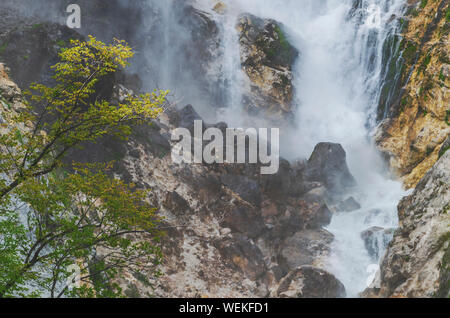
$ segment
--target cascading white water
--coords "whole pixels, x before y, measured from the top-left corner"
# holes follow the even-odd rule
[[[239,13],[247,12],[263,18],[271,18],[283,23],[291,43],[301,51],[301,57],[294,70],[296,94],[295,101],[297,129],[283,138],[285,153],[281,154],[289,158],[308,157],[316,143],[325,141],[341,143],[347,152],[348,164],[359,185],[357,192],[351,194],[360,202],[362,209],[352,212],[336,213],[327,229],[335,235],[332,255],[329,260],[328,270],[335,274],[345,285],[348,296],[354,297],[366,288],[372,264],[377,264],[379,260],[370,255],[361,236],[362,232],[374,226],[389,229],[397,227],[396,205],[404,194],[400,183],[390,180],[385,174],[384,165],[370,138],[370,131],[373,127],[381,83],[383,45],[388,37],[397,31],[398,23],[394,17],[401,14],[405,0],[231,0],[225,2],[228,8],[226,15],[220,18],[224,32],[225,57],[230,94],[236,96],[242,87],[239,81],[240,67],[236,60],[237,49],[235,31],[234,26]],[[386,246],[386,237],[376,232],[371,244],[379,248],[380,256]],[[225,111],[226,118],[218,118],[234,125],[243,125],[241,116],[231,116]],[[236,107],[234,103],[232,113],[236,115]],[[236,104],[236,97],[230,100]]]

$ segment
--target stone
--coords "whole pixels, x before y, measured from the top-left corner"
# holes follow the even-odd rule
[[[243,70],[249,81],[249,86],[244,94],[244,100],[248,113],[259,113],[267,116],[272,119],[289,117],[292,113],[293,83],[292,67],[299,55],[298,50],[291,45],[288,40],[283,25],[273,20],[265,20],[249,14],[244,14],[239,17],[237,26],[239,37],[241,61]]]
[[[371,227],[361,233],[361,238],[364,240],[365,246],[371,257],[374,261],[378,261],[382,255],[382,254],[386,249],[389,243],[392,239],[394,234],[395,229],[385,229],[381,227]]]
[[[243,199],[249,203],[255,206],[261,206],[261,190],[259,185],[257,181],[252,179],[245,176],[235,175],[231,174],[221,175],[221,182],[227,187],[237,194]]]
[[[352,197],[350,197],[344,201],[342,201],[336,206],[337,211],[342,212],[352,212],[361,209],[361,205]]]
[[[261,235],[265,228],[263,220],[260,214],[255,211],[255,210],[245,206],[241,206],[234,209],[226,214],[221,226],[230,228],[234,232],[240,233],[252,238],[256,238]]]
[[[329,225],[331,222],[332,217],[332,213],[326,204],[313,204],[313,205],[308,212],[306,216],[307,216],[305,223],[306,228],[311,229],[320,229],[321,227]]]
[[[315,148],[308,162],[305,172],[305,178],[309,181],[314,181],[323,183],[326,187],[326,188],[332,192],[341,194],[347,191],[356,185],[356,181],[349,171],[346,160],[346,155],[345,151],[340,144],[328,143],[319,143]]]
[[[439,158],[443,156],[448,149],[450,148],[450,135],[449,135],[446,140],[442,145],[439,152]]]
[[[262,254],[259,248],[249,239],[241,235],[237,235],[233,241],[232,239],[217,241],[215,244],[221,255],[232,262],[237,267],[247,275],[253,282],[263,275],[266,270],[266,268]]]
[[[282,279],[273,295],[274,297],[289,298],[342,298],[346,296],[345,288],[341,282],[333,275],[322,269],[312,266],[302,266],[290,272],[286,277]]]
[[[197,120],[203,120],[195,110],[191,104],[187,105],[177,112],[177,121],[173,123],[176,127],[181,128],[185,128],[189,130],[191,133],[193,137],[194,134],[194,122]]]
[[[401,178],[406,189],[413,189],[438,160],[440,151],[450,132],[450,127],[448,123],[448,113],[450,102],[448,91],[450,80],[448,76],[448,59],[444,57],[450,56],[450,49],[448,45],[448,35],[442,35],[442,25],[446,25],[445,3],[428,1],[425,8],[420,8],[419,1],[408,1],[404,18],[405,24],[397,38],[387,49],[390,64],[386,66],[384,83],[378,109],[380,123],[376,143],[381,152],[385,153],[392,172]]]
[[[189,208],[189,203],[182,197],[176,192],[168,192],[165,199],[163,205],[173,213],[177,215],[184,214]]]
[[[449,298],[450,288],[448,282],[450,265],[448,261],[450,252],[450,218],[449,213],[450,191],[450,169],[450,153],[446,152],[419,183],[413,193],[402,199],[398,206],[398,211],[400,227],[395,233],[393,238],[382,261],[379,276],[379,286],[375,288],[368,288],[363,295],[367,297],[413,297],[417,298],[442,297]]]
[[[298,232],[288,239],[286,241],[283,245],[280,257],[284,260],[281,262],[286,272],[293,270],[302,265],[314,265],[322,259],[328,256],[331,250],[329,245],[333,242],[334,238],[333,234],[323,229],[319,230],[305,230]]]
[[[273,217],[278,215],[281,213],[275,203],[273,203],[270,201],[264,201],[262,205],[261,213],[264,218]]]

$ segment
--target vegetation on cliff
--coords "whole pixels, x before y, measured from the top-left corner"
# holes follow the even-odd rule
[[[433,165],[438,160],[440,151],[450,132],[448,120],[449,105],[450,67],[449,37],[450,23],[448,17],[449,8],[446,0],[434,0],[432,1],[416,1],[411,3],[404,19],[402,19],[403,28],[401,37],[396,36],[386,48],[387,53],[391,52],[388,48],[395,48],[388,67],[387,78],[382,93],[378,115],[378,120],[383,120],[380,126],[381,133],[377,141],[380,147],[389,157],[391,166],[395,172],[404,178],[406,188],[413,188]]]
[[[108,176],[109,164],[94,165],[62,164],[69,150],[80,147],[86,142],[96,143],[102,136],[112,135],[127,139],[133,125],[145,123],[156,117],[161,111],[167,92],[163,91],[137,96],[127,96],[123,102],[113,104],[96,95],[96,89],[104,78],[127,65],[127,60],[133,56],[132,50],[125,42],[116,40],[113,44],[107,45],[90,36],[88,41],[72,40],[69,47],[62,49],[59,63],[53,66],[55,85],[33,84],[27,94],[29,102],[21,99],[20,108],[1,113],[2,123],[0,142],[0,297],[17,296],[120,296],[123,290],[114,281],[125,268],[131,272],[149,270],[153,277],[156,273],[155,267],[160,261],[161,255],[157,243],[161,234],[157,229],[158,220],[155,208],[146,203],[147,193]],[[11,95],[9,90],[20,91],[8,82],[1,89],[2,104],[17,103],[18,94]],[[72,264],[80,269],[77,279],[83,282],[76,287],[69,289]],[[136,235],[145,237],[145,240],[135,240]]]

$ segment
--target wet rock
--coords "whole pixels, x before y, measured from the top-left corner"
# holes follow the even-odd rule
[[[450,83],[448,75],[448,59],[440,57],[449,56],[448,35],[442,36],[442,26],[447,24],[445,11],[449,3],[440,1],[407,1],[407,9],[402,19],[402,26],[400,34],[392,36],[393,40],[385,44],[384,64],[382,72],[384,75],[378,111],[378,120],[388,118],[387,124],[380,125],[380,131],[376,143],[381,151],[389,155],[388,162],[392,171],[403,179],[405,188],[413,189],[438,160],[441,147],[448,137],[450,130],[448,123],[448,112],[450,101],[448,90]],[[439,79],[432,80],[438,74]]]
[[[240,51],[242,67],[250,82],[250,87],[248,88],[244,98],[247,108],[250,113],[260,113],[272,116],[271,118],[279,117],[283,118],[292,113],[292,108],[293,88],[292,81],[293,77],[292,72],[292,67],[300,53],[289,42],[281,24],[273,20],[265,20],[249,14],[245,14],[239,17],[239,21],[237,27],[239,34]]]
[[[196,120],[203,120],[200,116],[195,110],[192,105],[189,104],[184,107],[180,110],[173,114],[171,118],[171,122],[175,127],[188,129],[191,133],[193,137],[194,135],[194,124]]]
[[[268,218],[278,216],[281,212],[277,206],[276,204],[269,200],[268,200],[264,202],[263,201],[262,206],[261,213],[264,218]]]
[[[226,84],[217,61],[222,55],[220,30],[211,14],[197,8],[189,2],[180,2],[170,8],[174,17],[178,17],[176,23],[176,27],[172,29],[171,42],[178,50],[170,52],[173,56],[170,62],[174,64],[172,68],[172,78],[182,78],[181,83],[192,83],[186,88],[181,88],[185,94],[193,94],[187,90],[195,90],[197,94],[201,94],[205,100],[205,105],[212,107],[222,107],[226,98],[225,91]],[[178,32],[183,32],[183,36],[181,40]],[[157,46],[161,44],[157,42],[149,44]],[[164,23],[173,23],[171,20]],[[168,54],[163,51],[159,54]],[[159,39],[156,35],[154,39]]]
[[[355,211],[361,209],[361,205],[352,197],[350,197],[344,201],[342,201],[336,206],[337,211],[342,212],[350,212]]]
[[[329,225],[331,222],[332,217],[332,213],[326,204],[320,205],[316,203],[304,211],[304,217],[306,218],[305,222],[306,228],[311,229],[320,229],[321,227]]]
[[[361,238],[364,240],[365,246],[370,255],[374,261],[378,261],[382,255],[382,254],[386,249],[394,234],[395,229],[386,229],[379,227],[373,227],[361,233]]]
[[[264,262],[263,255],[259,248],[249,239],[241,235],[237,235],[234,239],[222,240],[215,243],[216,247],[224,258],[230,261],[238,268],[242,271],[252,280],[256,280],[264,274],[267,269]]]
[[[309,190],[303,197],[306,201],[311,202],[325,202],[325,201],[327,194],[327,189],[319,183],[309,183],[309,187],[313,189]]]
[[[450,147],[450,136],[448,136],[446,140],[442,145],[439,152],[439,158],[443,156],[445,153]]]
[[[222,176],[221,175],[221,180],[224,185],[229,188],[236,193],[243,199],[251,204],[255,206],[261,206],[261,190],[258,182],[252,179],[245,176],[227,174]]]
[[[340,144],[326,143],[319,143],[315,148],[311,156],[308,161],[307,167],[305,171],[305,178],[310,181],[315,181],[323,183],[330,191],[340,194],[346,191],[350,188],[356,185],[356,183],[348,168],[346,160],[346,153]]]
[[[370,225],[371,224],[380,224],[389,223],[390,221],[390,216],[383,211],[384,210],[377,209],[373,209],[369,211],[368,211],[367,215],[364,220],[364,224]]]
[[[365,291],[365,296],[379,297],[448,297],[450,292],[448,281],[449,264],[448,260],[450,240],[450,218],[448,213],[450,198],[450,172],[448,168],[450,164],[450,153],[446,152],[420,182],[412,194],[402,199],[398,206],[398,212],[400,224],[400,228],[396,231],[383,259],[379,276],[379,288],[370,288]]]
[[[330,245],[335,237],[331,233],[323,229],[319,230],[304,230],[297,233],[285,241],[280,257],[282,258],[282,263],[286,272],[293,270],[302,265],[313,265],[321,259],[329,255],[330,251]]]
[[[302,266],[290,272],[286,277],[282,279],[278,287],[273,295],[274,297],[289,298],[342,298],[346,296],[345,288],[341,282],[333,275],[321,269],[311,266]]]
[[[184,214],[189,208],[189,203],[182,197],[176,192],[168,192],[166,196],[165,200],[162,204],[173,213],[177,215]]]
[[[251,238],[255,238],[259,236],[264,231],[265,227],[263,220],[260,214],[255,210],[249,207],[241,206],[243,207],[238,207],[227,213],[226,214],[222,224],[223,227],[227,227],[231,229],[235,232],[243,234]]]

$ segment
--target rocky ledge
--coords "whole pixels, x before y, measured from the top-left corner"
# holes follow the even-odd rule
[[[240,51],[242,67],[249,80],[247,91],[244,97],[245,104],[249,113],[253,114],[258,113],[264,115],[269,115],[270,119],[285,118],[292,114],[293,84],[292,68],[299,55],[298,50],[291,45],[286,36],[283,25],[273,20],[265,20],[249,14],[240,15],[237,27],[239,35]]]
[[[270,295],[278,297],[340,297],[346,294],[342,284],[331,274],[324,271],[326,258],[329,254],[333,235],[322,228],[330,223],[332,214],[326,202],[338,192],[334,185],[348,183],[344,179],[328,185],[320,176],[330,174],[342,179],[350,177],[345,160],[345,153],[339,145],[325,144],[316,148],[309,161],[292,163],[282,159],[278,173],[274,175],[260,175],[260,166],[245,164],[214,164],[178,165],[171,162],[169,132],[176,127],[190,127],[199,116],[189,104],[181,110],[169,110],[156,121],[152,128],[135,135],[126,146],[121,169],[117,172],[124,178],[152,191],[150,200],[160,207],[160,213],[165,219],[163,227],[168,233],[162,244],[165,260],[160,270],[165,274],[156,281],[148,282],[140,275],[129,275],[126,287],[143,295],[150,294],[163,297],[265,297]],[[334,149],[340,165],[333,165],[327,161],[334,157],[328,154]],[[288,291],[300,284],[306,287],[293,293]],[[223,129],[227,126],[221,123],[213,126]]]

